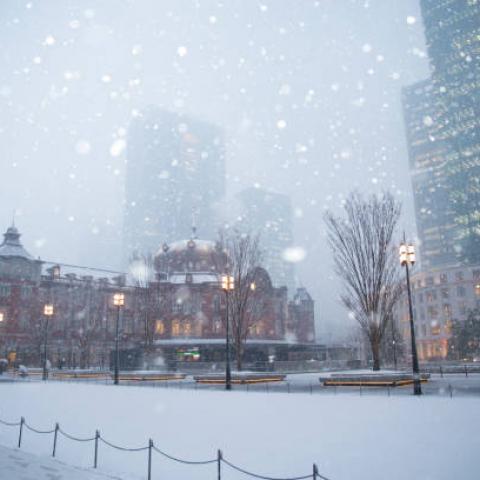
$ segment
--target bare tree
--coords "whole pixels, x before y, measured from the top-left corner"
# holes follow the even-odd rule
[[[342,281],[343,291],[341,298],[343,304],[351,311],[369,342],[373,359],[373,370],[379,370],[382,338],[393,315],[393,309],[402,292],[402,287],[398,277],[399,272],[396,252],[392,240],[402,207],[388,192],[378,197],[374,195],[365,200],[359,193],[352,193],[347,199],[344,206],[346,218],[335,217],[330,211],[325,216],[329,241],[333,254],[335,268]]]
[[[256,281],[260,271],[261,253],[259,235],[247,234],[234,230],[227,233],[223,232],[220,236],[220,242],[227,256],[226,274],[233,276],[234,280],[234,290],[228,293],[228,312],[231,329],[231,336],[235,354],[237,371],[242,369],[245,344],[251,329],[262,315],[262,298],[261,285]]]

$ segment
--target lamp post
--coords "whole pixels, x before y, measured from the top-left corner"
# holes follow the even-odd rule
[[[117,385],[119,384],[119,331],[120,315],[120,311],[124,304],[125,299],[123,293],[115,293],[113,297],[113,303],[117,308],[116,326],[115,341],[115,349],[114,372],[114,384]]]
[[[43,369],[42,380],[46,381],[48,377],[47,364],[47,354],[48,332],[48,326],[50,317],[54,314],[54,308],[52,304],[45,304],[44,306],[43,313],[45,318],[44,339],[43,365]]]
[[[226,365],[225,386],[226,390],[231,390],[231,377],[230,354],[229,324],[229,292],[234,290],[234,276],[222,275],[221,280],[222,285],[222,289],[225,293],[226,297],[226,348],[225,352],[226,358]]]
[[[399,249],[400,261],[401,266],[405,266],[406,272],[407,291],[409,310],[409,315],[411,338],[411,343],[412,365],[414,381],[414,395],[421,395],[422,393],[419,372],[419,367],[418,360],[415,337],[413,313],[409,271],[409,265],[413,265],[416,261],[415,252],[415,247],[411,244],[406,245],[405,236],[404,234],[404,240]]]

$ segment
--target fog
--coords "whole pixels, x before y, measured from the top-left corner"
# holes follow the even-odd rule
[[[28,252],[43,259],[114,269],[122,269],[121,256],[127,133],[131,120],[150,105],[204,119],[224,129],[226,141],[227,196],[254,185],[290,195],[295,213],[295,245],[306,249],[306,259],[296,264],[298,281],[310,291],[316,302],[317,335],[320,341],[332,340],[350,324],[346,312],[337,299],[336,282],[324,236],[324,209],[339,209],[342,199],[354,188],[366,193],[388,189],[403,202],[402,226],[413,237],[415,229],[406,145],[400,98],[401,88],[429,75],[418,0],[216,1],[50,0],[32,1],[1,0],[0,11],[1,74],[0,79],[0,227],[4,232],[14,216]],[[198,235],[202,236],[202,220],[198,218]]]

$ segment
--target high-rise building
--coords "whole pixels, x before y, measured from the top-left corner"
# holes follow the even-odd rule
[[[292,247],[293,241],[293,218],[291,202],[288,196],[272,192],[259,188],[248,188],[236,195],[240,205],[240,214],[235,223],[241,230],[260,235],[260,244],[262,252],[262,263],[271,276],[272,281],[275,286],[287,286],[289,294],[293,295],[295,288],[293,263],[286,261],[286,250]]]
[[[469,312],[480,305],[480,68],[480,0],[420,0],[431,69],[431,77],[403,90],[403,102],[418,232],[421,243],[419,249],[422,269],[412,275],[414,314],[419,355],[420,360],[438,359],[454,355],[450,341],[453,320],[465,321]],[[405,297],[397,306],[396,317],[397,325],[408,345],[410,334],[407,301]]]
[[[169,112],[156,108],[149,108],[131,124],[128,135],[126,182],[126,202],[124,216],[124,259],[125,263],[134,254],[154,254],[163,243],[184,238],[190,239],[192,224],[197,225],[203,239],[216,239],[218,229],[217,206],[224,196],[225,186],[225,169],[223,133],[221,129],[199,120]]]
[[[441,268],[445,266],[480,264],[480,2],[473,0],[421,0],[421,5],[428,51],[432,70],[431,78],[405,89],[403,97],[407,135],[415,198],[418,233],[422,243],[421,256],[423,268]]]

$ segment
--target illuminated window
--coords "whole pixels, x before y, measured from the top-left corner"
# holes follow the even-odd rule
[[[441,332],[441,328],[439,324],[437,323],[432,323],[431,330],[431,334],[434,335],[439,335]]]
[[[165,330],[164,322],[161,320],[157,320],[155,324],[155,333],[160,335],[164,334]]]
[[[478,284],[476,284],[474,288],[476,296],[480,296],[480,283]]]
[[[186,322],[184,326],[184,334],[186,335],[190,335],[192,331],[192,327],[190,322]]]
[[[175,336],[179,336],[181,331],[180,323],[177,321],[173,321],[172,324],[172,335]]]

